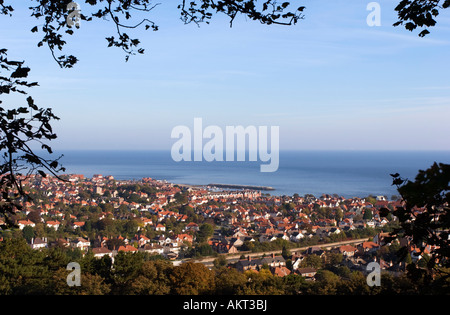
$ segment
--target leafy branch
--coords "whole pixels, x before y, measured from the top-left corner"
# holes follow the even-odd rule
[[[419,27],[424,28],[419,34],[420,37],[423,37],[430,33],[426,27],[433,27],[437,23],[435,19],[439,14],[439,10],[448,8],[450,5],[450,0],[444,0],[441,6],[441,0],[403,0],[396,6],[395,10],[398,14],[398,21],[392,25],[397,26],[404,25],[405,29],[412,31]]]
[[[450,274],[445,270],[450,266],[450,241],[449,237],[450,221],[450,165],[441,163],[434,163],[428,170],[420,170],[414,181],[401,178],[399,174],[390,174],[393,178],[393,185],[395,185],[402,198],[402,205],[397,207],[392,213],[399,221],[400,227],[395,229],[391,234],[389,241],[399,238],[405,238],[409,240],[411,245],[419,250],[419,255],[423,255],[428,248],[431,256],[427,262],[427,270],[423,270],[419,268],[413,263],[410,267],[410,273],[418,277],[426,277],[431,278],[433,272],[447,273],[447,278]],[[391,211],[386,208],[380,209],[380,216],[387,216]],[[404,248],[404,254],[410,254]]]
[[[297,24],[298,20],[305,18],[302,13],[306,7],[300,5],[296,10],[285,12],[290,6],[290,2],[284,2],[280,4],[272,0],[263,1],[262,8],[257,8],[257,1],[251,0],[244,1],[244,0],[231,1],[227,0],[222,1],[206,0],[201,1],[200,5],[195,1],[191,1],[188,6],[185,0],[178,7],[181,11],[181,20],[186,24],[193,22],[198,25],[203,22],[208,24],[213,15],[212,10],[216,13],[223,13],[230,17],[230,28],[235,18],[238,14],[243,14],[252,20],[259,21],[263,24],[272,25],[270,24],[287,25]]]
[[[1,194],[0,205],[0,214],[4,217],[6,226],[13,226],[14,222],[11,218],[15,211],[22,209],[22,201],[30,199],[22,186],[22,180],[35,172],[45,177],[47,172],[59,178],[57,172],[66,170],[59,163],[60,157],[56,159],[47,159],[36,155],[32,146],[37,144],[49,154],[53,153],[51,148],[45,142],[57,138],[49,122],[60,119],[55,116],[50,108],[39,108],[35,103],[32,97],[28,95],[26,99],[27,105],[12,109],[6,109],[0,106],[0,148],[2,163],[0,167],[0,190]],[[30,69],[23,66],[24,62],[7,60],[7,49],[0,49],[0,95],[14,93],[27,95],[25,89],[37,86],[37,82],[28,82],[22,79],[27,77]]]
[[[161,4],[146,0],[85,0],[81,11],[77,12],[77,17],[82,21],[89,22],[95,18],[105,20],[114,23],[116,35],[105,37],[108,47],[117,47],[125,51],[125,60],[128,61],[130,56],[144,53],[140,40],[132,37],[123,30],[130,30],[142,27],[147,30],[159,31],[159,25],[149,17],[151,12]],[[202,0],[187,2],[183,0],[179,6],[181,19],[185,24],[194,23],[198,25],[202,22],[208,23],[213,15],[219,13],[227,15],[230,19],[230,27],[238,14],[242,14],[252,20],[258,21],[263,24],[293,25],[305,17],[302,13],[306,7],[301,6],[294,10],[290,10],[290,2],[283,2],[279,3],[273,0],[266,0],[258,2],[258,0]],[[61,68],[72,68],[79,60],[73,55],[58,54],[58,51],[62,51],[66,43],[65,36],[75,34],[74,29],[68,25],[68,21],[72,16],[71,8],[72,0],[60,0],[56,1],[42,0],[29,0],[37,3],[30,7],[31,16],[39,20],[44,20],[43,24],[34,26],[30,32],[44,34],[38,43],[38,47],[46,45],[49,49],[53,58]],[[4,0],[0,0],[0,14],[12,16],[13,7],[4,5]],[[139,14],[144,15],[136,22],[131,22]]]

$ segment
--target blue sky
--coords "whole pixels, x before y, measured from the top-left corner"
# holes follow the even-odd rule
[[[152,11],[151,18],[161,27],[158,32],[136,30],[129,33],[141,39],[146,54],[132,57],[126,64],[122,50],[108,47],[104,36],[114,35],[114,25],[105,21],[84,22],[74,36],[67,36],[69,43],[62,53],[76,55],[80,60],[74,69],[59,69],[47,48],[38,48],[39,35],[29,31],[37,23],[23,3],[17,6],[14,18],[0,17],[0,41],[11,59],[25,60],[31,71],[30,80],[38,81],[40,86],[29,91],[39,105],[52,108],[61,119],[53,125],[59,138],[51,143],[54,149],[128,149],[138,150],[169,149],[175,140],[170,138],[171,130],[178,125],[193,126],[194,117],[202,117],[204,125],[280,126],[280,149],[411,150],[449,150],[450,118],[450,64],[448,60],[450,48],[450,12],[442,11],[437,24],[424,39],[400,27],[394,27],[396,1],[381,1],[381,27],[369,27],[366,22],[368,1],[297,1],[306,7],[304,19],[294,26],[267,26],[239,17],[230,29],[227,17],[216,15],[208,26],[184,25],[176,8],[178,1],[167,1]]]

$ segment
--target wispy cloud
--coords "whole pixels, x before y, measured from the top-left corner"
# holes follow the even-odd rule
[[[450,90],[450,86],[425,86],[423,87],[417,87],[413,89],[420,90]]]

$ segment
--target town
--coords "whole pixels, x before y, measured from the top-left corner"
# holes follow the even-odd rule
[[[84,255],[90,251],[97,259],[107,255],[113,259],[120,252],[141,252],[178,265],[188,261],[202,262],[210,268],[219,265],[231,267],[241,272],[269,270],[272,275],[281,277],[291,274],[296,274],[313,281],[323,262],[334,260],[336,265],[344,266],[350,270],[364,271],[368,262],[377,261],[382,269],[397,274],[403,267],[395,253],[402,246],[408,246],[409,254],[405,261],[416,261],[422,258],[419,250],[408,244],[408,240],[393,244],[385,242],[384,238],[396,223],[395,217],[389,215],[385,217],[380,216],[379,210],[398,206],[402,204],[397,196],[368,196],[364,198],[346,198],[336,195],[324,195],[317,197],[312,195],[274,196],[255,190],[228,190],[210,186],[200,187],[180,185],[150,178],[138,180],[117,180],[112,176],[95,175],[91,178],[73,174],[59,177],[35,175],[24,178],[22,183],[31,198],[24,203],[24,209],[15,213],[16,228],[0,230],[1,238],[24,238],[32,249],[59,247],[72,249]]]

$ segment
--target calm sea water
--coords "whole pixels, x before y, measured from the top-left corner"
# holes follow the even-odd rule
[[[173,162],[169,151],[63,151],[55,154],[61,153],[65,155],[60,161],[66,168],[66,173],[84,174],[87,178],[95,174],[110,175],[117,179],[139,179],[146,177],[163,180],[179,184],[185,184],[204,185],[212,183],[266,186],[274,187],[276,191],[269,191],[273,195],[311,194],[318,196],[324,193],[340,195],[346,197],[363,197],[370,194],[391,196],[398,193],[392,183],[391,173],[398,173],[403,177],[414,179],[419,169],[428,169],[435,161],[450,164],[450,151],[298,151],[280,151],[280,161],[278,171],[273,173],[260,173],[260,162]]]

